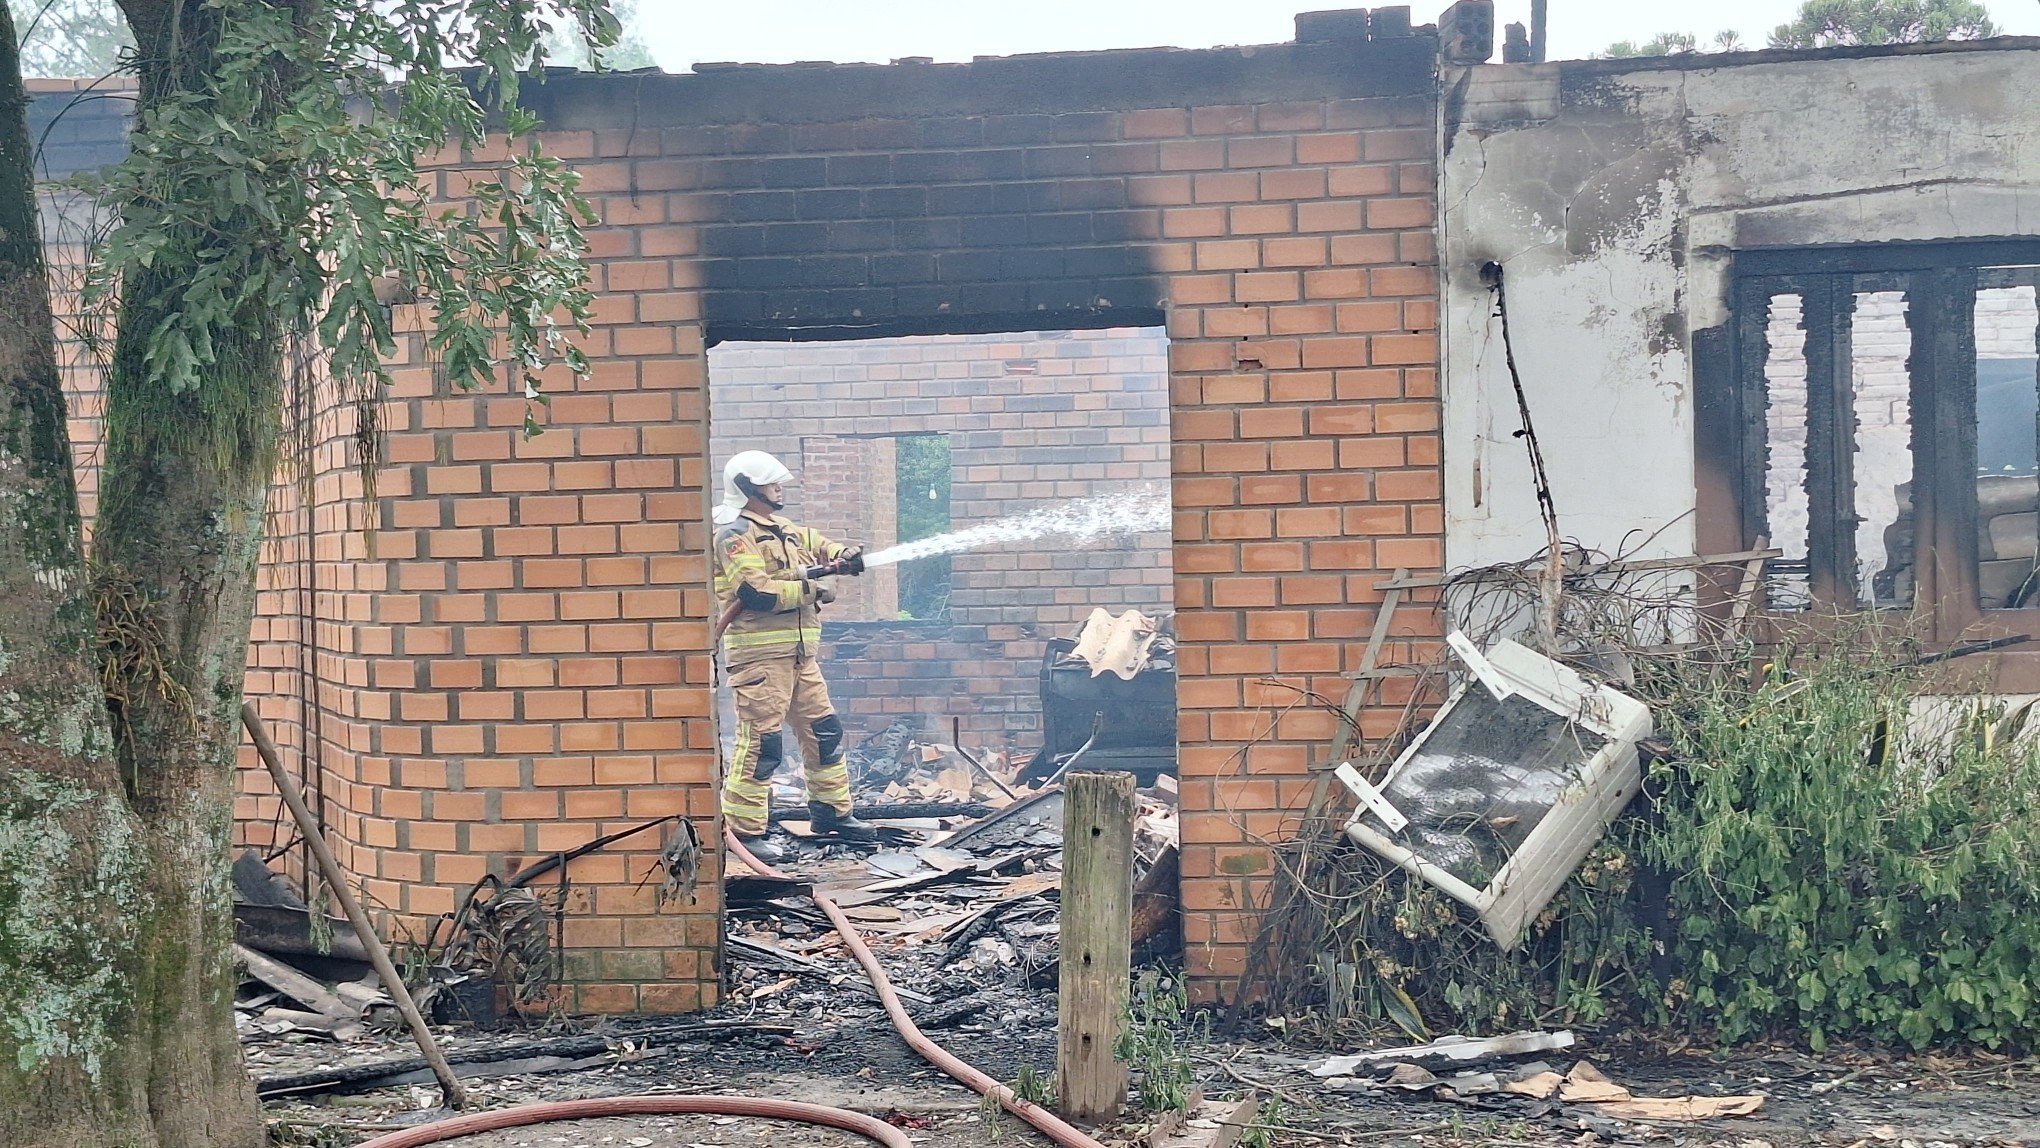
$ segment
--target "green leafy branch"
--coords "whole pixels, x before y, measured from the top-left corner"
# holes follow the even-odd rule
[[[572,337],[586,332],[590,305],[581,228],[595,222],[573,169],[538,146],[535,120],[516,104],[522,81],[549,26],[566,19],[598,45],[617,33],[603,0],[348,0],[316,4],[208,3],[207,81],[144,100],[127,159],[91,189],[119,210],[119,222],[100,247],[84,290],[87,304],[102,313],[122,289],[157,293],[159,322],[137,337],[151,383],[165,398],[194,395],[232,407],[228,397],[204,395],[232,348],[218,347],[215,332],[272,323],[278,337],[315,346],[323,372],[358,404],[372,403],[387,383],[398,348],[397,306],[415,306],[430,319],[426,348],[455,387],[484,387],[506,372],[528,400],[543,402],[539,384],[549,366],[585,374],[587,363]],[[245,450],[251,438],[230,418],[213,423],[211,450],[223,460]]]

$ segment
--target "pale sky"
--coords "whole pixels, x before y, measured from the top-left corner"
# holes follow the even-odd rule
[[[841,0],[750,0],[716,3],[693,0],[637,0],[644,36],[662,69],[686,72],[695,61],[791,62],[805,60],[884,63],[898,57],[927,56],[946,61],[989,55],[1161,46],[1189,48],[1283,42],[1292,38],[1295,12],[1344,6],[1336,0]],[[1692,32],[1704,42],[1723,29],[1735,29],[1747,46],[1762,47],[1770,30],[1796,12],[1799,0],[1659,0],[1550,0],[1551,58],[1582,58],[1618,40],[1646,40],[1660,32]],[[2040,0],[1986,0],[1992,17],[2006,34],[2040,35]],[[1497,4],[1497,57],[1503,24],[1528,21],[1529,0],[1500,0]],[[1447,4],[1442,0],[1416,0],[1412,22],[1429,24]]]

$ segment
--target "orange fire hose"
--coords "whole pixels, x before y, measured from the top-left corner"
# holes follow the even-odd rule
[[[776,1119],[833,1127],[861,1135],[888,1148],[913,1148],[913,1141],[901,1131],[874,1118],[846,1110],[792,1101],[753,1097],[637,1095],[539,1103],[477,1113],[385,1134],[361,1144],[357,1148],[417,1148],[487,1131],[569,1120],[634,1115],[703,1114]],[[906,1012],[877,959],[833,900],[817,889],[812,898],[832,922],[877,991],[892,1022],[910,1047],[928,1062],[980,1094],[994,1097],[1001,1106],[1064,1148],[1104,1148],[1095,1140],[947,1051],[923,1034]],[[723,836],[728,849],[760,875],[786,879],[785,875],[757,860],[727,828]]]
[[[922,1033],[902,1005],[879,962],[858,934],[852,922],[825,893],[817,888],[812,894],[813,901],[829,917],[850,952],[865,971],[892,1022],[907,1044],[922,1058],[981,1095],[993,1097],[1001,1106],[1064,1148],[1104,1148],[1098,1141],[1039,1106],[1017,1096],[1012,1090],[952,1054]],[[723,839],[727,848],[761,876],[792,879],[757,860],[726,826]],[[361,1148],[384,1148],[380,1145],[365,1145]]]
[[[913,1141],[900,1130],[865,1114],[806,1103],[757,1097],[656,1095],[652,1096],[623,1096],[531,1104],[477,1113],[385,1134],[362,1144],[357,1148],[415,1148],[490,1131],[567,1120],[636,1115],[703,1114],[763,1118],[827,1126],[855,1133],[889,1148],[913,1148]]]
[[[823,1106],[765,1098],[726,1096],[647,1096],[639,1095],[541,1103],[471,1114],[440,1122],[388,1133],[361,1144],[357,1148],[417,1148],[487,1131],[568,1120],[631,1115],[702,1114],[778,1119],[833,1127],[855,1133],[890,1148],[913,1148],[912,1140],[896,1128],[863,1114]],[[1104,1148],[1095,1140],[947,1051],[923,1034],[906,1012],[877,959],[833,900],[817,889],[812,896],[818,907],[828,916],[877,991],[892,1022],[910,1047],[928,1062],[980,1094],[993,1097],[1006,1109],[1064,1148]],[[730,851],[762,876],[788,879],[786,875],[758,861],[726,827],[723,840]]]

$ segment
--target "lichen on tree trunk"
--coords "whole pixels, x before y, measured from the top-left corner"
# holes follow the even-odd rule
[[[20,955],[62,989],[76,1027],[34,1043],[21,1069],[0,1068],[0,1144],[253,1148],[263,1131],[233,1028],[228,871],[234,756],[264,505],[281,435],[285,342],[301,338],[329,355],[326,367],[370,402],[394,342],[370,278],[386,275],[431,298],[449,373],[463,387],[492,381],[499,335],[529,395],[547,361],[586,368],[578,350],[560,348],[557,314],[581,325],[588,312],[579,227],[595,218],[573,194],[574,174],[535,148],[508,161],[503,182],[476,189],[485,217],[442,216],[406,191],[420,182],[416,158],[450,142],[481,144],[488,115],[446,59],[482,60],[481,87],[514,104],[517,62],[532,58],[547,15],[566,11],[606,44],[602,0],[492,0],[433,15],[357,0],[117,0],[135,35],[139,92],[128,157],[102,185],[121,219],[97,260],[90,299],[115,298],[101,481],[89,586],[85,578],[36,232],[17,61],[1,53],[10,121],[0,172],[0,232],[12,231],[21,268],[0,299],[0,362],[9,391],[0,425],[0,500],[16,499],[32,528],[0,539],[0,660],[15,655],[14,610],[41,609],[59,625],[29,626],[27,671],[0,666],[0,697],[16,677],[40,700],[0,714],[0,863],[37,870],[34,881],[0,870],[0,898],[47,918],[61,894],[80,906],[76,927],[38,920],[25,940],[0,928],[0,980]],[[45,803],[67,811],[57,833],[15,826],[5,812]],[[0,1023],[33,1017],[0,983]],[[356,116],[362,106],[380,108],[390,76],[402,76],[390,113]],[[49,1138],[39,1115],[89,1131]],[[83,960],[86,938],[106,947],[106,962]],[[91,1095],[79,1080],[114,1082]]]
[[[228,873],[236,737],[268,468],[259,455],[221,460],[182,450],[175,435],[206,416],[196,395],[150,401],[124,392],[150,385],[137,348],[124,336],[117,340],[109,383],[109,409],[148,405],[148,419],[110,425],[94,545],[102,592],[102,620],[147,623],[106,640],[117,749],[150,858],[150,1102],[162,1148],[235,1148],[262,1143],[252,1086],[244,1068],[233,1019],[232,923]],[[217,372],[209,382],[260,393],[282,370],[274,352],[243,344],[234,367]],[[122,330],[151,324],[146,302],[127,301],[122,308]]]

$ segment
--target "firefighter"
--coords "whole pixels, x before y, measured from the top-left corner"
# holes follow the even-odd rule
[[[784,759],[784,725],[791,719],[805,768],[811,824],[818,833],[861,842],[877,839],[873,827],[853,816],[842,721],[834,711],[820,668],[820,606],[834,600],[834,574],[860,575],[864,568],[861,548],[844,546],[782,516],[784,485],[793,476],[778,459],[762,451],[744,451],[730,460],[724,471],[724,501],[715,509],[714,587],[726,626],[722,638],[725,673],[733,691],[738,720],[734,751],[726,771],[721,804],[726,823],[752,853],[768,865],[784,857],[782,851],[768,843],[771,779]]]

